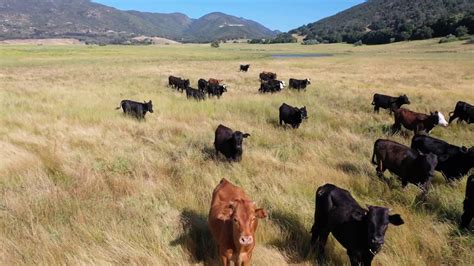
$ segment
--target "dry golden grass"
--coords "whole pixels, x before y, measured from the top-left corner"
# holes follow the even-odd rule
[[[314,260],[307,254],[314,209],[314,195],[317,187],[329,182],[348,189],[359,202],[390,207],[404,218],[406,225],[388,228],[385,248],[373,261],[378,265],[434,265],[445,264],[474,265],[474,241],[471,233],[461,232],[456,227],[461,213],[466,178],[448,185],[438,173],[426,202],[418,202],[419,189],[411,185],[403,190],[396,177],[386,173],[387,181],[378,180],[370,160],[374,140],[381,138],[390,138],[409,145],[411,133],[390,137],[385,133],[394,120],[387,113],[373,114],[370,103],[374,92],[393,94],[407,93],[412,103],[410,109],[422,112],[439,110],[447,116],[459,99],[474,103],[474,46],[457,42],[439,45],[435,40],[378,46],[322,45],[316,46],[227,44],[218,49],[203,45],[187,45],[160,47],[0,46],[0,193],[0,259],[2,265],[19,264],[216,264],[217,260],[206,222],[212,190],[223,176],[242,187],[259,205],[271,212],[269,218],[260,223],[253,263],[257,265],[312,264]],[[171,74],[190,78],[194,85],[200,77],[224,79],[230,88],[221,100],[187,101],[185,96],[166,87],[167,76]],[[245,143],[243,162],[236,164],[212,160],[214,130],[220,123],[253,134]],[[282,79],[311,77],[313,85],[305,92],[285,92],[273,95],[259,95],[257,76],[261,70],[276,71]],[[278,108],[283,102],[308,108],[310,118],[297,131],[278,127]],[[146,123],[135,121],[114,110],[122,99],[153,100],[155,113],[147,115]],[[474,142],[473,126],[455,124],[446,129],[436,127],[432,134],[458,145],[472,146]],[[348,264],[348,259],[343,248],[331,237],[326,248],[329,264]],[[334,57],[286,59],[271,59],[269,53],[297,53],[315,52],[334,53]],[[239,63],[252,63],[249,73],[237,72]]]

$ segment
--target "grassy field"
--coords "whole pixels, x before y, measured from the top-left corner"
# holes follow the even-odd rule
[[[146,47],[32,46],[0,46],[0,261],[2,265],[21,264],[148,264],[171,265],[197,263],[215,265],[218,261],[206,222],[213,188],[224,177],[243,188],[258,204],[269,211],[269,217],[260,223],[253,263],[259,265],[313,264],[314,260],[308,255],[310,230],[313,221],[315,189],[326,183],[332,183],[349,190],[360,203],[390,207],[405,220],[406,225],[388,228],[385,247],[373,262],[378,265],[474,265],[474,239],[473,234],[459,231],[457,226],[462,210],[466,178],[448,185],[438,172],[426,201],[418,201],[420,190],[411,184],[404,190],[396,177],[386,173],[386,180],[379,180],[370,161],[374,140],[387,137],[409,145],[412,133],[390,136],[386,133],[394,119],[386,112],[372,114],[372,94],[377,92],[395,95],[406,93],[412,102],[409,108],[418,112],[441,111],[446,117],[459,99],[474,103],[474,46],[458,42],[442,44],[432,40],[378,46],[324,45],[315,46],[226,44],[217,49],[202,45],[153,46]],[[167,77],[171,74],[190,78],[195,87],[199,78],[223,78],[230,88],[221,100],[214,99],[197,103],[166,87]],[[244,156],[241,163],[233,164],[212,158],[214,131],[220,123],[252,135],[244,143]],[[306,92],[285,91],[275,95],[259,95],[258,73],[264,70],[277,72],[281,79],[310,77],[313,83]],[[446,128],[434,128],[432,135],[458,145],[472,146],[474,142],[474,125],[454,124]],[[308,108],[309,120],[296,130],[278,126],[278,108],[283,102]],[[155,113],[147,115],[145,123],[136,121],[115,110],[122,99],[153,100]],[[349,262],[344,250],[331,236],[326,249],[329,264],[340,265]],[[285,59],[271,59],[273,53],[331,53],[333,57]],[[238,73],[239,63],[252,64],[249,73]]]

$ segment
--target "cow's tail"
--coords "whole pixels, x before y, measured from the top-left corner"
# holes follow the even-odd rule
[[[117,110],[121,109],[124,101],[121,101],[120,106],[115,108],[115,110]]]
[[[377,141],[374,146],[372,158],[371,160],[372,164],[376,165],[378,163],[375,161],[376,153],[377,152],[375,152]]]

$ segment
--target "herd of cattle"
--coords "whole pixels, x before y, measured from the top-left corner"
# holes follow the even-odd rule
[[[446,127],[457,118],[459,123],[464,122],[469,124],[474,122],[474,107],[466,102],[458,102],[454,111],[450,113],[449,124],[442,113],[438,111],[429,114],[417,113],[401,107],[411,103],[405,94],[398,97],[375,94],[373,100],[374,112],[378,113],[380,108],[387,109],[395,115],[391,134],[400,131],[402,126],[415,133],[412,139],[411,147],[386,139],[377,139],[373,147],[372,163],[376,165],[376,173],[381,178],[386,169],[399,176],[403,187],[410,183],[420,186],[425,197],[430,186],[435,170],[441,172],[447,181],[457,180],[468,174],[474,166],[474,147],[468,148],[453,145],[428,135],[437,124]],[[330,232],[346,250],[352,265],[370,265],[374,257],[381,249],[384,243],[384,236],[389,224],[397,226],[405,223],[399,214],[391,215],[388,208],[375,206],[361,207],[348,191],[331,184],[327,184],[318,188],[316,192],[316,205],[313,225],[311,231],[311,243],[313,248],[317,248],[318,258],[323,259],[324,247]],[[218,247],[219,256],[223,265],[229,265],[231,261],[236,265],[249,265],[255,244],[255,233],[259,219],[266,218],[267,212],[263,209],[257,208],[255,203],[247,196],[241,188],[235,186],[223,178],[213,192],[208,221],[211,233]],[[238,162],[242,159],[244,139],[250,137],[250,134],[237,131],[220,124],[216,129],[214,144],[217,159],[220,152],[230,161]],[[185,93],[188,98],[204,100],[206,96],[220,98],[228,87],[218,79],[198,80],[198,89],[191,88],[189,79],[170,76],[168,80],[168,86]],[[279,109],[279,122],[291,125],[295,129],[299,127],[303,120],[308,119],[306,107],[299,108],[283,103]],[[468,228],[474,214],[474,175],[470,175],[467,181],[464,209],[460,224],[461,228]],[[120,103],[124,113],[142,120],[147,112],[153,113],[152,101],[142,103],[124,100]],[[277,80],[277,74],[269,72],[262,72],[259,77],[261,82],[260,93],[281,91],[285,86],[285,82]],[[299,90],[304,89],[312,83],[308,80],[289,79],[289,87]],[[240,65],[240,71],[247,72],[251,65]]]

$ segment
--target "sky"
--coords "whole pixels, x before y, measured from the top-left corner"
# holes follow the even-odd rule
[[[287,31],[332,15],[358,4],[366,1],[362,0],[92,0],[95,2],[114,7],[123,10],[133,10],[162,13],[169,13],[178,12],[183,13],[192,18],[198,18],[206,14],[213,12],[221,12],[239,17],[254,20],[273,30]]]

